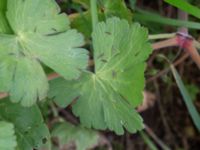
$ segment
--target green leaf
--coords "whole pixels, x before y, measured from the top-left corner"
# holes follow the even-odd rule
[[[95,74],[87,73],[86,73],[81,81],[83,85],[80,92],[80,97],[76,104],[73,107],[73,111],[75,115],[80,117],[80,119],[81,123],[87,127],[93,127],[97,129],[104,129],[108,128],[112,131],[114,131],[118,134],[122,134],[125,132],[124,131],[123,127],[127,129],[129,132],[133,132],[133,133],[143,128],[142,122],[142,118],[139,115],[129,103],[124,100],[118,93],[116,93],[112,86],[111,86],[105,81],[101,81]]]
[[[80,12],[76,14],[70,15],[71,24],[72,28],[75,28],[76,29],[83,34],[84,34],[84,36],[88,39],[92,38],[91,37],[92,29],[92,23],[91,12],[89,9],[88,11],[82,12]],[[98,14],[98,18],[100,21],[104,21],[105,20],[105,16],[104,14],[99,12]]]
[[[185,86],[187,90],[190,94],[190,96],[193,102],[195,102],[196,99],[198,94],[199,94],[200,88],[196,85],[192,83],[191,84],[189,83],[185,83]]]
[[[122,19],[126,19],[131,22],[132,18],[132,14],[130,10],[128,9],[124,0],[100,0],[96,1],[98,2],[99,9],[98,13],[99,11],[99,16],[105,16],[106,18],[115,17],[113,16],[118,17]],[[90,10],[90,0],[73,0],[73,2],[81,4],[83,7]]]
[[[55,126],[52,132],[52,137],[54,137],[58,138],[59,144],[59,148],[61,149],[66,145],[71,143],[74,142],[76,146],[76,150],[85,150],[90,148],[98,143],[98,139],[99,137],[97,132],[84,128],[80,126],[75,126],[69,123],[65,122],[61,123],[60,123]]]
[[[127,8],[125,2],[122,0],[114,0],[116,1],[108,0],[101,0],[99,1],[98,2],[98,18],[100,21],[104,21],[107,19],[105,18],[110,18],[114,16],[119,18],[129,20],[127,21],[132,22],[132,15],[131,11]],[[90,1],[88,0],[73,0],[76,2],[81,4],[87,9],[88,9],[87,11],[83,12],[80,11],[79,14],[71,15],[71,17],[72,27],[76,29],[80,32],[84,34],[87,38],[90,38],[92,31],[92,23],[90,5]]]
[[[0,33],[11,33],[11,29],[10,28],[7,20],[5,14],[7,6],[7,0],[1,0],[0,5]]]
[[[66,79],[71,79],[78,78],[82,69],[86,68],[88,59],[87,51],[79,47],[84,44],[83,36],[76,31],[69,29],[69,22],[65,14],[60,14],[60,10],[55,1],[51,0],[24,0],[8,0],[7,5],[7,18],[14,33],[13,35],[0,34],[0,81],[4,83],[0,85],[0,91],[6,91],[10,92],[12,102],[20,102],[24,106],[30,106],[35,103],[37,99],[42,100],[46,95],[48,88],[48,83],[41,65],[43,63],[56,71]]]
[[[114,0],[116,1],[110,0],[102,0],[102,6],[100,6],[103,10],[106,17],[106,18],[115,17],[119,17],[119,18],[128,20],[130,23],[132,20],[132,14],[130,10],[128,9],[124,0]]]
[[[73,2],[80,4],[85,8],[88,9],[90,6],[90,0],[73,0]]]
[[[141,104],[143,98],[142,93],[144,86],[144,77],[145,61],[151,52],[151,45],[147,42],[148,36],[147,30],[138,24],[129,25],[127,21],[116,18],[111,18],[106,21],[106,23],[102,22],[98,24],[92,36],[93,38],[95,69],[95,73],[87,72],[83,73],[82,77],[78,81],[70,82],[59,79],[53,80],[51,83],[50,97],[55,97],[56,103],[59,98],[59,104],[66,105],[70,103],[76,95],[80,97],[79,98],[73,107],[73,111],[75,115],[80,117],[81,123],[87,127],[93,127],[97,129],[109,129],[116,132],[118,134],[124,134],[124,127],[130,132],[135,132],[143,128],[142,119],[133,108]],[[69,97],[67,93],[72,93]]]
[[[63,108],[67,106],[79,95],[78,91],[81,86],[81,80],[78,85],[78,83],[77,80],[65,81],[65,80],[61,78],[58,78],[51,81],[50,82],[50,93],[49,91],[48,95],[50,98],[54,98],[56,99],[56,103],[61,107],[63,107]]]
[[[17,145],[15,133],[13,124],[12,123],[4,122],[5,121],[0,121],[0,149],[3,150],[15,150],[15,148]]]
[[[46,144],[42,142],[48,142],[46,141],[50,140],[50,135],[47,127],[44,123],[42,116],[38,107],[37,106],[33,106],[29,108],[27,108],[23,107],[18,104],[14,104],[10,102],[6,99],[4,99],[0,101],[0,118],[1,118],[5,121],[12,123],[14,126],[15,131],[17,138],[17,142],[18,144],[17,149],[22,150],[28,150],[37,149],[41,147],[41,146]]]
[[[142,91],[144,87],[144,77],[145,61],[148,57],[151,52],[152,48],[148,42],[148,34],[147,29],[142,27],[136,23],[130,26],[129,26],[128,22],[124,20],[120,20],[116,18],[112,18],[107,20],[106,24],[104,23],[100,23],[97,28],[93,34],[93,44],[95,52],[94,51],[95,67],[96,76],[103,80],[107,82],[112,86],[114,90],[118,92],[132,104],[137,107],[142,101]]]
[[[130,6],[132,10],[134,10],[137,2],[137,0],[129,0]]]
[[[0,11],[5,11],[6,10],[6,6],[7,0],[1,0],[0,7]]]
[[[171,65],[171,69],[177,84],[182,96],[187,108],[194,123],[199,132],[200,132],[200,116],[194,105],[192,100],[189,94],[182,81],[180,76],[179,75],[177,71],[174,67],[175,66]]]
[[[200,10],[199,8],[192,5],[184,0],[165,0],[165,2],[171,4],[171,5],[176,7],[188,13],[189,14],[190,14],[200,19]]]
[[[85,11],[87,12],[82,12],[71,17],[71,23],[72,21],[71,25],[73,29],[74,28],[76,29],[80,32],[84,34],[84,37],[85,35],[88,39],[89,38],[91,37],[92,29],[91,13],[90,11]]]
[[[66,31],[69,27],[69,22],[67,19],[65,14],[59,14],[60,10],[58,6],[54,0],[42,0],[44,1],[38,0],[33,1],[29,0],[7,0],[7,17],[12,28],[15,33],[19,36],[19,33],[22,37],[25,33],[29,33],[29,32],[41,35],[53,34],[54,33]],[[24,37],[26,40],[25,36]]]
[[[48,86],[48,82],[46,76],[43,71],[41,66],[38,61],[37,61],[33,59],[32,60],[25,57],[17,58],[17,59],[13,56],[9,57],[11,58],[5,58],[7,59],[2,58],[3,62],[0,66],[1,66],[1,70],[0,79],[2,84],[0,85],[0,89],[6,86],[6,90],[9,90],[10,94],[11,101],[16,103],[20,101],[23,106],[30,106],[34,104],[36,102],[37,98],[41,100],[45,98],[47,94]]]

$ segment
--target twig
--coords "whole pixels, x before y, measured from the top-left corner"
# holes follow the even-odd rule
[[[48,80],[52,80],[59,77],[59,74],[55,73],[50,74],[48,76]]]
[[[161,95],[159,86],[157,80],[154,80],[154,85],[155,89],[156,93],[155,91],[156,95],[158,104],[158,108],[160,112],[161,119],[165,128],[165,132],[168,133],[169,136],[167,136],[168,141],[169,139],[173,141],[174,137],[172,133],[168,123],[167,120],[166,115],[165,117],[165,112],[166,112],[164,108],[163,109],[163,105],[161,101]]]
[[[63,114],[65,119],[66,119],[75,125],[77,125],[79,123],[77,119],[73,116],[66,110],[61,108],[59,108],[58,111]]]
[[[153,81],[161,76],[162,76],[168,72],[170,71],[170,67],[167,68],[161,71],[154,76],[150,78],[145,82],[148,83],[149,83]],[[173,63],[174,66],[176,66],[183,62],[185,60],[189,57],[189,54],[187,53],[185,53],[182,57]]]
[[[170,150],[170,148],[163,143],[156,135],[145,123],[145,129],[146,131],[153,140],[164,150]]]
[[[8,96],[8,94],[6,93],[0,93],[0,99],[2,99]]]

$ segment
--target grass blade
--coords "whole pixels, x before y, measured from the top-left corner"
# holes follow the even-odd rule
[[[144,141],[148,146],[150,150],[158,150],[158,149],[151,139],[150,139],[146,133],[142,131],[140,131],[140,135]]]
[[[183,82],[177,71],[173,65],[170,66],[174,77],[181,93],[184,101],[186,105],[192,119],[195,125],[199,132],[200,132],[200,117],[198,112],[195,107],[191,98],[183,83]]]
[[[200,23],[195,22],[191,21],[186,21],[174,19],[169,18],[161,16],[155,13],[145,11],[138,9],[136,10],[139,12],[134,13],[134,20],[141,21],[153,22],[162,24],[167,25],[175,26],[180,27],[186,27],[192,29],[200,29]]]
[[[165,2],[184,11],[187,12],[187,13],[192,15],[200,19],[200,9],[194,6],[183,0],[165,0]]]

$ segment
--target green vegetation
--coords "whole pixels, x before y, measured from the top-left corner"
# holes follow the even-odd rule
[[[200,116],[198,111],[200,107],[199,96],[200,83],[199,79],[200,59],[199,51],[200,8],[200,3],[194,0],[188,1],[181,0],[149,1],[148,2],[133,0],[50,0],[0,0],[0,150],[62,150],[75,149],[80,150],[95,149],[99,150],[110,149],[149,149],[153,150],[164,149],[190,149],[199,145]],[[148,110],[154,110],[153,118],[149,116]],[[193,145],[188,141],[192,140],[198,142]]]

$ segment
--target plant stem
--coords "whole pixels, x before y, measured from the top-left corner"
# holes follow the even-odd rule
[[[149,35],[148,39],[149,37],[149,41],[150,40],[163,39],[172,38],[176,36],[176,33],[168,33],[170,34],[166,33],[164,34],[159,34],[153,35]]]
[[[163,48],[174,46],[178,46],[178,43],[176,37],[172,38],[162,41],[158,42],[152,44],[153,49],[156,50]]]
[[[200,70],[200,56],[197,49],[199,45],[199,43],[198,42],[194,40],[191,43],[190,40],[188,40],[184,43],[186,43],[185,46],[186,46],[185,49],[191,57],[195,63],[196,63]],[[185,12],[179,9],[178,11],[178,15],[179,19],[187,21],[188,19],[188,13]],[[188,34],[188,29],[185,27],[181,27],[180,29],[179,27],[179,32],[186,34]]]
[[[154,76],[149,78],[146,82],[147,83],[149,83],[164,75],[165,74],[166,74],[170,71],[170,67],[167,68],[159,72]],[[174,62],[173,65],[176,66],[177,66],[184,61],[190,56],[188,55],[190,54],[186,53],[182,56],[181,57],[181,58]]]
[[[154,143],[153,144],[153,140],[152,142],[151,140],[148,136],[144,131],[140,131],[139,133],[143,140],[148,146],[150,150],[158,150],[158,149]]]
[[[181,20],[187,21],[188,19],[188,14],[185,12],[181,10],[178,10],[178,18]],[[184,27],[180,27],[178,30],[178,31],[183,33],[188,34],[188,28]]]
[[[200,70],[200,56],[197,50],[194,45],[190,45],[192,46],[188,46],[188,48],[186,50],[190,55],[194,62],[196,63]]]
[[[98,19],[97,6],[97,0],[90,0],[91,9],[92,23],[93,30],[94,30],[97,23],[98,23]]]
[[[194,46],[198,49],[200,49],[200,43],[196,40],[194,40]]]
[[[164,150],[170,150],[170,148],[162,142],[150,128],[145,124],[145,130],[152,139]]]
[[[8,94],[6,93],[0,93],[0,99],[2,99],[8,97]]]
[[[53,116],[55,117],[59,117],[59,115],[57,110],[53,102],[50,102],[50,106],[52,110]]]

